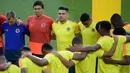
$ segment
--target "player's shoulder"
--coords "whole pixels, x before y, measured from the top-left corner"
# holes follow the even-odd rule
[[[19,69],[19,67],[13,64],[11,64],[9,68],[15,69]]]
[[[60,54],[62,54],[73,53],[67,50],[63,50],[65,51],[59,51]]]
[[[50,17],[46,15],[42,15],[45,16],[43,17],[51,21],[54,21],[53,18]]]

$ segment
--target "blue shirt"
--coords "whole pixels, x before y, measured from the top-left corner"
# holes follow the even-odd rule
[[[23,47],[25,44],[25,35],[26,33],[29,37],[30,34],[28,29],[22,24],[21,24],[18,26],[17,24],[11,25],[10,26],[8,22],[4,22],[2,25],[2,28],[5,35],[5,50],[10,50],[19,51],[21,47]]]

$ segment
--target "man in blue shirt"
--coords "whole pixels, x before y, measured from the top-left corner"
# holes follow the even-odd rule
[[[4,46],[5,50],[5,56],[7,59],[9,61],[18,66],[18,61],[21,56],[20,49],[22,47],[25,45],[25,35],[26,33],[29,37],[30,34],[27,28],[22,24],[19,25],[17,21],[15,12],[11,11],[6,13],[7,21],[8,22],[4,22],[2,25],[2,28],[3,32],[5,35],[5,48]]]

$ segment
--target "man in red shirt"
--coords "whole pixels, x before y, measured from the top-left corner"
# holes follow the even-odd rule
[[[6,17],[0,14],[0,53],[3,53],[3,45],[2,32],[2,23],[7,20]]]
[[[39,57],[43,57],[42,55],[41,48],[44,43],[50,43],[51,39],[51,36],[52,24],[54,21],[53,19],[43,14],[44,8],[44,4],[40,1],[36,1],[33,5],[33,7],[35,15],[31,16],[28,17],[28,21],[27,21],[29,32],[30,30],[30,38],[29,47],[30,47],[33,54]]]

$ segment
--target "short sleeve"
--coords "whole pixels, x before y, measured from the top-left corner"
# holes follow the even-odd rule
[[[52,60],[52,55],[51,57],[52,54],[49,54],[45,55],[44,59],[46,59],[50,64]]]
[[[102,57],[104,53],[105,52],[101,49],[100,49],[95,52],[93,53],[98,57]]]
[[[119,36],[119,42],[123,44],[126,42],[126,36]]]
[[[103,45],[106,44],[103,39],[103,37],[100,37],[96,44],[99,44],[103,49]]]
[[[27,68],[26,60],[24,58],[20,58],[19,60],[19,64],[20,68]]]

